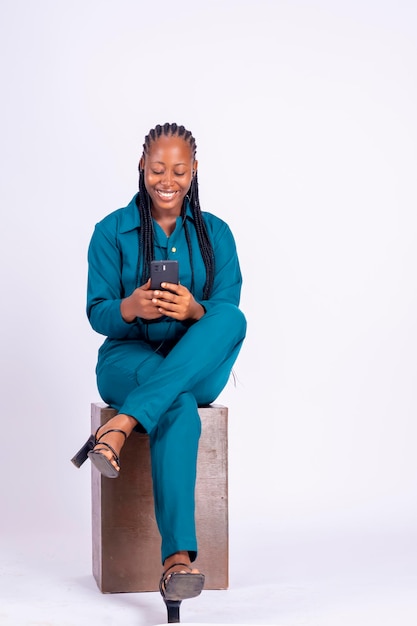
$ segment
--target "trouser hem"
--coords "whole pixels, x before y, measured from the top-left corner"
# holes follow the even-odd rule
[[[171,555],[181,551],[188,551],[192,562],[197,558],[197,543],[195,539],[189,539],[180,540],[173,542],[162,542],[161,556],[162,564]]]

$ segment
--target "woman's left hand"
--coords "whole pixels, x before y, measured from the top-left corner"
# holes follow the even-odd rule
[[[197,321],[204,315],[205,311],[202,305],[197,302],[189,290],[184,286],[165,282],[161,284],[162,290],[154,290],[152,301],[158,308],[159,312],[167,316],[180,321],[190,320]]]

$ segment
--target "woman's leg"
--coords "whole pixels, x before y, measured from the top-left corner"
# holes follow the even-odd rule
[[[182,393],[176,399],[167,412],[163,415],[150,435],[152,472],[156,519],[162,539],[162,564],[169,556],[182,551],[187,551],[192,562],[195,558],[197,553],[197,544],[194,513],[195,507],[194,493],[195,489],[198,443],[201,430],[201,425],[196,401],[192,393]]]
[[[156,518],[162,539],[162,564],[170,555],[177,554],[181,551],[188,551],[187,555],[176,561],[187,562],[187,556],[191,562],[195,560],[198,548],[195,527],[195,489],[198,445],[201,429],[201,422],[198,412],[198,405],[209,404],[215,400],[226,384],[230,375],[230,370],[224,368],[194,387],[193,391],[180,394],[169,409],[160,419],[157,426],[152,432],[150,436],[152,471]]]
[[[246,331],[246,321],[243,314],[236,306],[226,303],[222,303],[215,306],[190,328],[149,377],[129,394],[120,408],[120,413],[133,416],[150,434],[157,425],[160,418],[169,408],[180,394],[187,391],[191,392],[207,379],[217,378],[219,391],[223,388],[240,350]]]
[[[128,395],[153,373],[162,362],[164,357],[156,352],[149,344],[136,340],[127,340],[113,343],[106,351],[104,355],[100,353],[97,368],[97,383],[101,398],[107,403],[118,411]],[[144,432],[135,419],[128,415],[119,413],[99,429],[97,437],[108,444],[119,454],[125,440],[124,436],[117,432],[110,432],[104,435],[106,430],[115,429],[121,429],[128,437],[135,428]],[[119,468],[114,457],[107,447],[98,443],[95,449],[108,458],[118,472]]]
[[[101,398],[112,407],[118,410],[128,396],[153,373],[163,361],[164,357],[160,354],[148,343],[138,340],[121,340],[114,343],[105,351],[104,355],[100,352],[96,371],[98,388]]]
[[[172,554],[176,562],[187,562],[195,559],[197,548],[194,511],[194,499],[197,453],[201,427],[197,404],[193,395],[189,393],[182,393],[161,417],[157,426],[150,436],[150,446],[156,521],[162,538],[162,563]],[[112,407],[119,409],[127,395],[149,377],[162,362],[164,357],[154,352],[149,345],[136,341],[116,344],[107,359],[98,367],[98,385],[101,396]],[[120,420],[122,416],[118,415],[110,421]],[[116,435],[111,434],[115,441],[111,443],[117,445]],[[109,426],[120,427],[120,421]],[[175,556],[183,551],[186,553],[179,557]]]
[[[194,516],[194,494],[197,452],[200,427],[197,404],[208,404],[215,400],[227,382],[245,335],[246,325],[245,318],[238,308],[227,304],[216,307],[190,328],[185,335],[165,358],[153,352],[149,346],[140,342],[122,342],[98,368],[98,384],[102,398],[121,413],[112,420],[112,427],[121,427],[117,420],[132,416],[150,430],[151,453],[156,515],[162,538],[162,560],[181,551],[188,551],[192,561],[195,557],[197,549]],[[152,415],[151,429],[146,415]]]

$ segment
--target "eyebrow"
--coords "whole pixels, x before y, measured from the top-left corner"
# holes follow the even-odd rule
[[[165,165],[165,162],[159,161],[153,161],[150,163]],[[183,162],[178,162],[180,163],[176,163],[175,162],[174,167],[180,165],[187,165],[187,163]]]

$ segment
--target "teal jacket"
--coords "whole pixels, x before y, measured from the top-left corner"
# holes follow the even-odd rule
[[[87,316],[94,330],[108,338],[105,343],[111,340],[125,340],[140,339],[152,342],[167,340],[178,340],[187,330],[189,323],[173,320],[165,316],[151,323],[138,317],[134,323],[126,323],[121,316],[120,307],[121,300],[129,295],[137,288],[142,272],[141,256],[139,250],[140,217],[135,195],[128,205],[111,213],[96,225],[88,250]],[[242,278],[234,238],[228,225],[215,215],[204,212],[203,216],[214,251],[215,263],[215,275],[213,289],[209,300],[202,300],[203,289],[206,277],[205,267],[200,253],[191,210],[187,205],[186,218],[191,241],[194,273],[194,297],[208,311],[219,302],[228,302],[239,306]],[[189,253],[182,218],[178,217],[175,229],[169,238],[158,224],[154,221],[155,260],[176,259],[179,263],[179,282],[191,289],[191,270]]]

